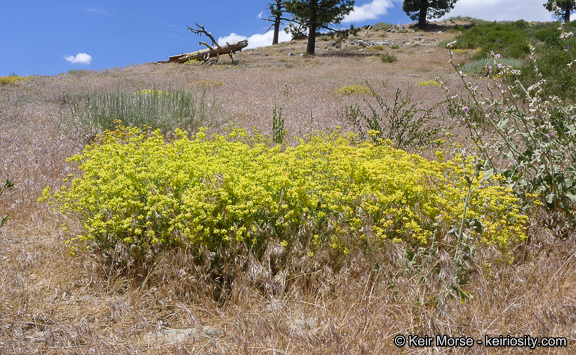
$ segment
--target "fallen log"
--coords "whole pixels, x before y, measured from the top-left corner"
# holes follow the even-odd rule
[[[246,40],[236,42],[231,44],[227,43],[223,46],[219,45],[210,32],[207,31],[204,26],[195,22],[196,28],[187,27],[192,33],[200,35],[204,34],[212,41],[212,45],[210,45],[205,42],[200,42],[199,45],[204,45],[208,48],[189,53],[184,53],[180,55],[170,56],[168,61],[160,61],[157,63],[184,63],[191,60],[199,60],[206,62],[211,58],[216,58],[216,64],[218,61],[221,54],[228,54],[234,65],[234,59],[233,54],[240,51],[248,45],[248,41]]]
[[[240,51],[248,45],[247,39],[242,41],[236,42],[217,47],[210,46],[204,42],[200,42],[208,47],[208,48],[189,53],[185,53],[178,55],[170,56],[168,61],[160,61],[157,63],[184,63],[191,60],[197,60],[205,62],[214,57],[218,60],[220,55],[225,55],[227,54],[231,57],[233,64],[234,62],[233,54]]]

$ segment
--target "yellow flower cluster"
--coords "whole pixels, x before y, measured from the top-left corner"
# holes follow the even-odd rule
[[[367,87],[362,86],[358,85],[348,85],[347,86],[343,86],[343,87],[338,89],[338,93],[341,94],[345,95],[360,94],[370,94],[370,89]]]
[[[261,135],[249,136],[244,130],[234,130],[225,136],[216,135],[208,139],[203,130],[190,140],[185,132],[177,131],[175,139],[167,140],[158,131],[146,134],[138,129],[119,126],[115,131],[106,131],[93,145],[85,147],[83,154],[68,158],[84,172],[82,177],[67,178],[63,187],[54,192],[47,186],[40,201],[57,201],[62,212],[77,215],[86,233],[66,241],[77,250],[96,244],[103,251],[122,243],[130,252],[141,256],[156,250],[181,247],[196,248],[202,245],[215,252],[242,242],[258,255],[269,240],[279,240],[283,246],[304,245],[306,255],[313,255],[318,248],[329,247],[346,254],[353,248],[373,246],[386,239],[406,242],[414,245],[427,244],[431,236],[441,240],[462,218],[467,187],[461,160],[447,161],[440,159],[432,161],[393,148],[389,142],[381,141],[379,145],[368,142],[357,144],[352,136],[338,133],[316,135],[282,151],[280,146],[272,147]],[[524,227],[528,218],[519,211],[518,202],[509,189],[481,182],[481,175],[473,184],[466,217],[480,223],[484,228],[473,231],[479,240],[505,248],[509,242],[525,238]]]
[[[0,77],[0,86],[6,85],[10,85],[18,82],[25,81],[31,79],[28,77],[12,76],[9,76],[5,77]]]
[[[189,84],[192,86],[205,86],[203,87],[209,86],[216,87],[220,87],[224,84],[222,82],[218,82],[207,80],[201,80],[199,81],[195,81]]]
[[[419,83],[418,84],[418,85],[423,86],[441,86],[441,85],[438,81],[434,80],[431,80],[427,81],[423,81]]]
[[[161,90],[153,89],[145,89],[137,92],[138,95],[138,93],[144,96],[164,96],[168,97],[172,96],[172,94],[168,92],[165,92]]]

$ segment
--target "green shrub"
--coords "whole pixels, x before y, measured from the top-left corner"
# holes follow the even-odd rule
[[[534,26],[530,32],[532,38],[535,38],[531,43],[535,45],[538,44],[537,41],[542,42],[547,42],[548,39],[553,38],[559,39],[558,25],[555,21],[551,23],[544,23]],[[566,32],[572,31],[576,31],[576,27],[573,22],[571,23],[563,23],[564,29]]]
[[[558,35],[554,40],[550,40],[536,49],[536,53],[537,57],[535,61],[531,61],[527,67],[522,71],[522,75],[520,79],[524,84],[527,87],[539,81],[540,79],[539,75],[542,75],[547,81],[541,85],[545,96],[557,96],[567,101],[576,102],[576,67],[572,66],[568,66],[576,57],[576,41],[572,39],[565,46],[565,42]]]
[[[457,41],[453,48],[465,49],[478,48],[482,48],[481,52],[474,57],[476,59],[481,59],[485,58],[493,51],[500,54],[504,57],[513,58],[524,58],[529,52],[529,45],[527,44],[528,36],[523,23],[519,22],[505,24],[501,23],[492,23],[480,24],[469,29],[455,38]]]
[[[512,25],[513,26],[519,29],[527,29],[530,25],[528,22],[522,19],[511,23]]]
[[[384,63],[393,63],[397,61],[398,61],[398,59],[395,55],[387,53],[385,53],[381,55],[381,61]]]
[[[84,76],[90,73],[90,71],[81,69],[72,69],[67,72],[68,74],[78,76]]]
[[[214,95],[211,101],[207,97],[206,87],[202,87],[202,92],[198,94],[182,90],[159,90],[155,88],[133,92],[119,91],[102,91],[86,96],[71,97],[71,104],[64,108],[64,116],[68,118],[67,125],[76,127],[80,126],[84,129],[94,129],[101,131],[114,128],[119,120],[125,125],[143,128],[148,125],[154,129],[159,128],[166,131],[170,131],[177,127],[192,130],[216,120],[219,113],[219,106]]]
[[[448,20],[457,21],[468,22],[472,23],[473,26],[489,23],[488,21],[471,17],[467,16],[463,17],[464,16],[456,16],[448,19]]]
[[[282,116],[282,106],[276,106],[275,104],[273,111],[273,116],[272,139],[273,144],[283,144],[284,140],[284,137],[286,133],[284,120]]]
[[[284,151],[259,136],[249,137],[244,131],[234,130],[229,135],[208,137],[201,131],[191,140],[180,130],[173,140],[167,140],[157,131],[149,135],[136,128],[119,127],[116,131],[108,131],[79,155],[69,158],[83,173],[80,177],[67,176],[62,187],[53,191],[48,186],[39,200],[58,204],[61,212],[77,218],[84,233],[72,236],[66,241],[72,253],[92,252],[109,257],[124,265],[151,266],[162,251],[180,249],[191,251],[208,250],[209,261],[222,272],[237,262],[239,253],[250,253],[260,260],[269,242],[279,243],[287,250],[303,257],[313,257],[320,251],[327,251],[338,258],[346,256],[351,250],[364,251],[380,247],[385,240],[402,241],[414,246],[425,245],[432,239],[442,241],[454,225],[459,225],[464,213],[467,188],[466,175],[471,165],[458,156],[454,161],[444,161],[441,154],[433,161],[395,149],[387,142],[354,144],[354,138],[337,132],[311,137]],[[478,224],[474,231],[476,240],[502,247],[525,237],[524,230],[527,217],[519,212],[518,199],[511,195],[509,189],[489,184],[487,178],[480,174],[473,181],[465,216],[466,222]],[[440,248],[453,249],[453,244],[442,242]]]
[[[411,94],[402,95],[401,89],[397,88],[394,104],[390,105],[367,83],[368,89],[376,105],[367,100],[364,100],[369,109],[369,114],[364,113],[357,103],[346,107],[346,117],[356,128],[362,141],[370,136],[373,143],[378,144],[382,139],[392,141],[397,148],[407,150],[416,150],[426,147],[438,147],[442,141],[444,128],[432,115],[434,108],[425,109],[421,107],[422,102],[412,103]]]
[[[523,60],[518,59],[504,58],[500,58],[496,64],[493,58],[484,58],[462,65],[460,70],[464,73],[467,74],[486,76],[490,74],[495,75],[498,73],[498,64],[504,65],[513,69],[521,70],[524,64]]]
[[[368,50],[371,51],[383,51],[385,49],[384,46],[380,45],[376,45],[369,47]]]
[[[388,23],[382,22],[377,22],[372,28],[373,31],[386,30],[393,26],[392,25]]]
[[[563,216],[558,223],[571,229],[575,227],[576,181],[576,156],[574,152],[576,145],[576,108],[547,93],[543,88],[549,78],[539,75],[538,61],[532,53],[534,76],[539,79],[527,88],[517,78],[520,72],[504,65],[501,70],[502,74],[499,78],[493,77],[495,86],[488,86],[489,93],[484,94],[478,90],[476,86],[466,82],[462,73],[454,64],[450,53],[452,63],[464,82],[471,99],[463,99],[447,90],[448,108],[452,116],[458,118],[470,133],[471,138],[485,160],[488,168],[505,176],[508,184],[513,187],[518,196],[537,195],[550,211],[561,212]],[[492,54],[494,62],[498,62],[500,54]],[[556,61],[555,65],[562,68],[568,66]]]
[[[461,33],[467,30],[466,29],[464,26],[458,25],[448,30],[447,32],[456,34],[457,33]]]

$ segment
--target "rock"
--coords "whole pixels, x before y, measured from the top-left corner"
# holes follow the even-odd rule
[[[150,332],[145,337],[146,342],[170,343],[183,342],[188,340],[218,337],[220,333],[220,329],[208,326],[203,326],[198,328],[178,329],[170,329],[168,328]]]
[[[314,331],[318,329],[320,325],[320,323],[318,319],[313,317],[309,317],[303,319],[297,318],[292,321],[288,325],[290,329],[295,330]]]
[[[33,334],[29,336],[26,336],[23,338],[34,343],[40,343],[45,341],[46,336],[46,332],[42,331],[38,331]]]
[[[351,40],[351,45],[355,45],[365,47],[370,47],[371,45],[371,43],[366,41],[360,40],[353,40],[352,42]]]
[[[433,53],[433,51],[431,50],[426,50],[428,51],[424,51],[424,53]]]

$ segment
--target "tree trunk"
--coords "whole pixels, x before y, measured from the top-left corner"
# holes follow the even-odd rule
[[[564,22],[566,23],[570,22],[570,18],[571,8],[567,8],[565,11],[564,18]]]
[[[427,18],[428,1],[426,0],[421,0],[420,11],[419,15],[418,28],[421,29],[425,28],[427,23],[426,16]]]
[[[270,4],[271,12],[274,17],[274,23],[273,28],[274,26],[273,40],[272,44],[274,45],[278,44],[279,40],[279,33],[280,29],[283,10],[284,7],[283,2],[285,0],[276,0],[275,7],[276,8],[273,8],[274,4]]]
[[[316,29],[316,24],[315,20],[311,20],[309,24],[309,33],[307,45],[307,50],[306,50],[309,55],[315,55],[315,49]]]
[[[317,25],[317,12],[318,0],[310,0],[310,12],[311,14],[308,26],[309,33],[307,47],[307,53],[310,55],[315,55],[315,45]]]
[[[271,43],[274,45],[278,44],[279,40],[279,35],[281,20],[280,15],[277,15],[275,19],[274,26],[273,42]]]

